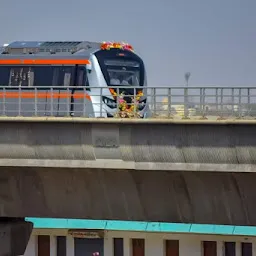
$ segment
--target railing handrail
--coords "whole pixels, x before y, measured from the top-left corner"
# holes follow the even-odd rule
[[[71,86],[55,86],[51,85],[37,86],[14,86],[4,85],[0,85],[0,88],[20,88],[24,89],[29,88],[63,88],[82,88],[80,89],[87,88],[105,88],[103,89],[110,88],[116,88],[121,87],[119,88],[142,89],[190,89],[188,90],[195,89],[242,89],[256,89],[256,85],[254,86],[245,86],[247,87],[241,86],[231,86],[233,87],[227,86],[188,86],[190,87],[184,86],[177,86],[179,85],[173,86],[145,86],[147,87],[141,86],[129,86],[125,85],[117,86],[107,86],[109,87],[101,86],[75,86],[77,85]]]
[[[117,86],[55,86],[50,85],[40,86],[8,86],[0,85],[0,116],[66,116],[89,117],[119,117],[140,117],[145,116],[145,113],[152,113],[153,118],[164,115],[168,118],[175,118],[180,117],[184,118],[195,117],[203,118],[216,116],[222,118],[229,116],[241,118],[245,116],[256,118],[256,86],[250,87],[224,87],[176,86],[169,87],[163,86],[148,87],[123,85]]]

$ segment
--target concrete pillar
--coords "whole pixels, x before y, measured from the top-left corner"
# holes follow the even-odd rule
[[[50,256],[56,256],[57,254],[57,245],[56,236],[51,235],[50,238]]]
[[[124,237],[124,256],[131,256],[132,249],[131,246],[131,241],[129,237]]]
[[[21,221],[3,221],[1,222],[0,223],[0,256],[8,256],[23,255],[25,252],[31,233],[32,233],[33,225],[31,222]]]
[[[67,255],[70,256],[74,256],[74,240],[72,236],[67,236],[67,246],[66,244],[67,248]]]

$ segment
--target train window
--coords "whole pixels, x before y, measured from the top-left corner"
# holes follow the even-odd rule
[[[34,86],[50,86],[52,85],[53,69],[51,66],[37,66],[33,68],[34,70]]]
[[[0,66],[0,85],[8,85],[9,83],[9,79],[10,67],[6,66]]]
[[[79,68],[78,71],[77,77],[77,81],[76,85],[79,86],[83,86],[84,85],[85,77],[85,71],[83,69]]]
[[[88,78],[87,75],[86,69],[85,67],[79,66],[77,70],[77,78],[76,85],[79,86],[86,86],[86,90],[90,91]]]
[[[127,85],[136,86],[144,86],[145,72],[143,61],[135,54],[131,52],[127,51],[123,51],[119,49],[112,49],[109,51],[104,51],[104,50],[96,52],[95,55],[99,63],[101,70],[106,81],[109,86]],[[122,81],[119,80],[122,79]]]
[[[11,86],[29,86],[27,87],[34,86],[71,86],[75,84],[75,66],[27,66],[0,66],[0,85]],[[84,84],[86,80],[84,80],[83,83]]]
[[[107,72],[109,77],[110,85],[123,85],[130,86],[128,85],[135,86],[139,86],[140,84],[140,64],[136,61],[127,60],[115,59],[107,59],[103,62],[106,66]]]
[[[43,66],[1,66],[0,69],[0,83],[1,85],[18,86],[51,86],[52,84],[53,71],[51,67]]]
[[[110,80],[110,85],[125,85],[130,86],[128,85],[135,86],[139,86],[139,80],[140,74],[139,76],[139,71],[128,70],[122,69],[116,69],[110,68],[112,69],[108,69],[108,72]]]
[[[58,74],[57,82],[56,86],[70,86],[74,85],[75,71],[75,67],[64,66],[62,67],[56,67],[56,69],[58,69],[57,75]]]
[[[88,78],[86,74],[86,78],[85,83],[86,89],[87,91],[91,91]]]
[[[15,66],[17,67],[9,67],[11,68],[7,71],[9,74],[9,80],[8,85],[11,86],[33,86],[34,78],[34,73],[32,68],[30,67],[25,66],[19,67]]]

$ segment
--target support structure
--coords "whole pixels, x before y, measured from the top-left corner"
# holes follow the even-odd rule
[[[0,218],[0,256],[14,256],[23,255],[25,252],[33,227],[33,223],[25,221],[23,218]]]

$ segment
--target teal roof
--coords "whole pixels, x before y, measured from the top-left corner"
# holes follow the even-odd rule
[[[256,236],[256,227],[250,226],[243,226],[221,225],[195,224],[170,223],[129,221],[121,221],[99,220],[75,219],[68,219],[46,218],[26,218],[26,220],[34,223],[34,228],[61,229],[100,229],[122,231],[131,231],[154,232],[186,233],[209,234],[232,235]]]

